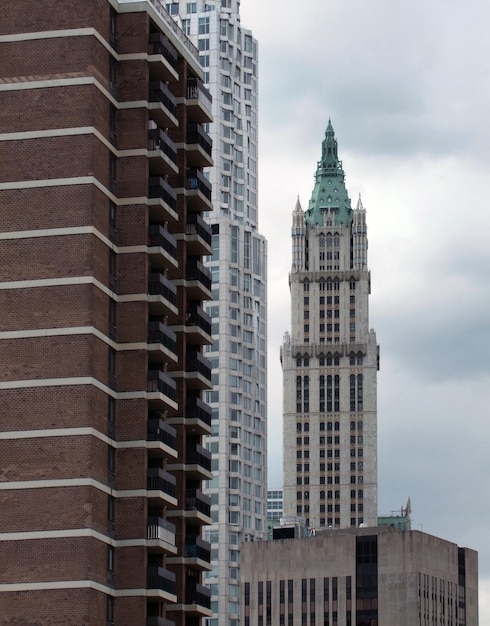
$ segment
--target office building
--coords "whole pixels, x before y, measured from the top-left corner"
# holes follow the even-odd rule
[[[340,160],[333,128],[329,121],[322,145],[322,154],[316,170],[314,187],[308,209],[303,212],[299,199],[293,213],[292,238],[292,265],[290,275],[291,309],[291,331],[286,333],[281,350],[283,377],[284,443],[284,517],[302,516],[313,527],[351,527],[363,524],[377,525],[377,449],[376,382],[378,363],[378,350],[375,333],[369,326],[370,274],[367,261],[366,213],[360,199],[353,211],[345,184],[345,174]]]
[[[266,472],[266,241],[258,232],[257,177],[258,173],[257,136],[257,44],[250,31],[241,26],[238,0],[182,0],[166,4],[169,12],[198,48],[205,81],[213,100],[213,122],[205,127],[213,141],[213,166],[205,171],[212,185],[213,210],[206,215],[213,232],[213,254],[205,262],[212,275],[213,302],[206,309],[212,318],[214,343],[206,351],[212,365],[213,389],[205,395],[212,409],[213,433],[205,441],[213,456],[213,478],[204,490],[211,497],[213,526],[205,532],[212,545],[212,571],[205,575],[212,592],[213,617],[209,622],[210,626],[238,626],[239,550],[241,542],[264,537],[267,531],[266,502],[267,479]]]
[[[202,481],[211,477],[211,457],[202,444],[203,435],[211,433],[211,412],[201,396],[211,385],[211,365],[203,354],[203,346],[211,343],[211,323],[201,304],[211,298],[211,277],[201,260],[211,252],[211,230],[201,215],[211,209],[211,187],[202,170],[211,164],[211,142],[202,125],[211,121],[211,101],[203,84],[198,52],[157,0],[62,0],[43,2],[19,0],[1,5],[0,169],[0,307],[3,313],[0,336],[0,563],[0,623],[75,626],[197,626],[211,614],[209,590],[202,585],[203,571],[209,570],[210,546],[203,538],[202,526],[210,522],[210,499],[202,493]]]
[[[320,530],[315,536],[293,539],[282,539],[244,545],[242,552],[242,626],[257,626],[269,624],[348,626],[431,626],[438,623],[447,626],[478,626],[478,588],[477,555],[474,551],[419,531],[405,531],[389,527],[372,528]]]

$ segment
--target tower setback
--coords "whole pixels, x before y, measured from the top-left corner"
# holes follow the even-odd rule
[[[366,213],[359,196],[356,208],[352,210],[333,128],[329,121],[322,145],[322,154],[317,166],[313,191],[307,210],[303,211],[298,198],[292,217],[292,265],[289,279],[291,298],[291,332],[286,334],[281,349],[284,391],[283,400],[284,438],[284,517],[304,517],[311,527],[348,527],[377,524],[377,442],[376,383],[379,360],[375,333],[369,326],[368,310],[370,289],[370,274],[367,263],[367,246]]]

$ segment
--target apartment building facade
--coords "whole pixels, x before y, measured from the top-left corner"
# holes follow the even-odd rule
[[[207,483],[205,491],[211,499],[212,526],[205,531],[212,548],[212,570],[204,575],[211,589],[213,617],[209,621],[209,626],[239,626],[240,545],[244,541],[263,538],[267,532],[266,381],[267,252],[265,238],[258,232],[258,111],[257,96],[258,64],[257,43],[250,31],[241,25],[239,0],[198,0],[191,2],[182,0],[165,4],[168,11],[199,50],[199,58],[204,71],[204,80],[213,98],[213,122],[205,127],[213,142],[213,166],[206,170],[212,186],[213,209],[205,215],[212,228],[213,254],[204,262],[211,272],[213,300],[205,307],[212,320],[213,344],[206,347],[206,356],[211,360],[213,389],[205,394],[212,411],[212,434],[206,438],[206,446],[213,456],[213,479]]]
[[[211,432],[211,412],[202,395],[211,385],[211,365],[202,352],[211,341],[211,323],[202,302],[211,298],[211,275],[201,261],[211,253],[211,230],[201,215],[211,209],[211,187],[202,170],[212,164],[211,141],[203,126],[211,120],[211,99],[203,84],[198,52],[157,0],[50,0],[39,4],[20,0],[1,6],[0,109],[0,257],[0,401],[0,563],[0,602],[2,624],[19,624],[196,626],[211,613],[210,595],[201,578],[210,567],[210,544],[203,539],[203,526],[210,522],[210,499],[202,493],[202,482],[211,478],[211,456],[203,446],[203,436]]]
[[[359,198],[356,208],[352,210],[333,128],[329,122],[322,144],[322,154],[317,166],[314,187],[307,211],[303,211],[299,199],[293,212],[292,237],[292,265],[290,275],[291,309],[291,332],[286,333],[281,352],[283,375],[284,462],[284,517],[304,517],[312,527],[348,527],[366,524],[372,526],[377,524],[377,451],[376,382],[379,359],[375,333],[369,326],[370,274],[367,263],[367,246],[366,213]]]

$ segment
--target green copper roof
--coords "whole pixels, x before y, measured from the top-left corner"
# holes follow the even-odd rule
[[[324,225],[324,213],[329,209],[335,217],[335,224],[350,224],[352,220],[351,204],[345,184],[345,174],[342,168],[342,162],[338,159],[337,144],[333,128],[329,120],[322,146],[322,156],[317,165],[314,187],[307,211],[305,213],[305,224],[310,225]]]

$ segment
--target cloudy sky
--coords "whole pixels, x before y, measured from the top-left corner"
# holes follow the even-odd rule
[[[289,328],[290,219],[298,193],[305,209],[313,187],[313,176],[328,118],[332,119],[352,201],[360,194],[368,214],[370,267],[372,272],[371,321],[381,347],[381,367],[378,380],[379,458],[379,513],[390,513],[412,498],[413,526],[480,551],[480,624],[490,624],[490,67],[490,3],[486,0],[411,0],[407,2],[377,0],[242,0],[242,23],[258,37],[260,48],[260,230],[269,240],[269,485],[281,486],[281,373],[278,355],[283,332]]]

